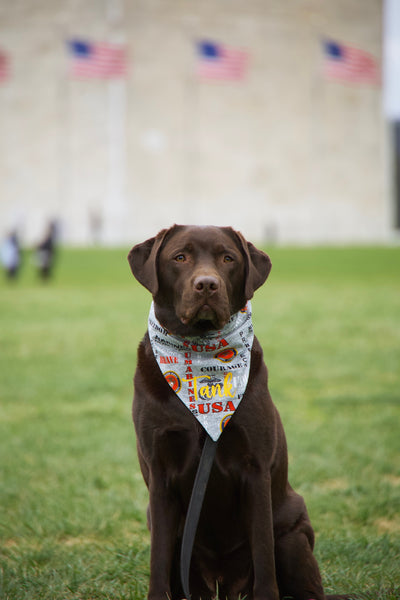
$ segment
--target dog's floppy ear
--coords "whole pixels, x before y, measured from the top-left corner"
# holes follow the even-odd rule
[[[165,237],[169,229],[163,229],[154,237],[134,246],[128,254],[128,259],[132,273],[139,282],[151,292],[153,296],[158,293],[158,276],[157,261],[158,255]]]
[[[242,251],[245,258],[246,268],[245,293],[247,301],[253,297],[254,293],[266,280],[270,272],[272,265],[271,261],[268,255],[262,251],[258,249],[251,243],[246,240],[240,232],[235,232],[239,239],[242,247]]]

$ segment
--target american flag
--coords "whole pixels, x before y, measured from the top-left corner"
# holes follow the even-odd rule
[[[323,73],[329,79],[335,79],[353,83],[366,83],[379,84],[381,79],[380,74],[380,69],[377,60],[369,53],[363,50],[356,48],[331,40],[323,40],[323,47],[324,54]]]
[[[9,78],[10,72],[9,58],[8,56],[4,51],[0,50],[0,83],[4,82]]]
[[[197,43],[198,59],[198,66],[197,71],[200,78],[205,79],[230,80],[238,80],[243,79],[246,73],[248,62],[248,55],[246,51],[240,49],[236,49],[217,43],[210,41],[201,41]]]
[[[105,43],[93,43],[82,40],[75,39],[68,42],[71,59],[70,66],[70,75],[75,78],[80,79],[92,79],[96,78],[103,79],[107,79],[125,77],[127,71],[126,50],[124,46],[120,45]]]

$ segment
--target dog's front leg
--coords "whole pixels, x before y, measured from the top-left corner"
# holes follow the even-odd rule
[[[150,476],[149,487],[149,494],[150,498],[149,511],[149,521],[151,537],[150,579],[148,597],[149,600],[166,600],[171,597],[170,581],[171,575],[171,569],[177,535],[178,524],[179,520],[179,508],[175,498],[169,492],[165,483],[165,473],[154,473]]]
[[[279,595],[276,577],[274,551],[274,542],[270,475],[252,474],[248,477],[246,486],[247,524],[251,549],[254,573],[253,600],[279,600]]]

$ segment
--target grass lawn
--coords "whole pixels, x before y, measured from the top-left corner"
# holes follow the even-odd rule
[[[28,256],[18,282],[0,281],[0,598],[10,600],[48,600],[145,599],[148,579],[149,539],[145,522],[147,492],[138,469],[130,411],[137,345],[145,330],[151,296],[131,277],[124,250],[61,250],[54,280],[44,285],[36,279]],[[317,538],[316,551],[327,592],[357,592],[356,597],[371,600],[400,600],[400,248],[295,249],[274,247],[270,253],[274,265],[270,278],[253,299],[254,324],[269,366],[271,392],[282,417],[288,439],[291,483],[305,498]]]

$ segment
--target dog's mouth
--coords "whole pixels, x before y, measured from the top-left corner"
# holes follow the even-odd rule
[[[199,322],[203,321],[208,322],[215,322],[216,318],[216,314],[214,310],[206,303],[200,309],[197,313],[195,317],[194,322]]]
[[[193,309],[185,312],[180,318],[181,322],[186,326],[189,326],[199,332],[199,333],[211,330],[219,330],[227,323],[230,315],[222,315],[214,309],[207,302],[198,308],[193,307]]]

